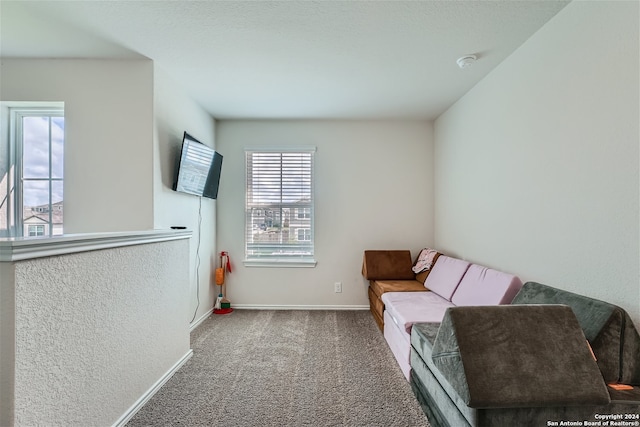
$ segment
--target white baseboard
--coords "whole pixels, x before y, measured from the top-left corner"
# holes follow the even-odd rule
[[[147,402],[185,363],[193,356],[193,350],[189,348],[189,351],[175,364],[146,392],[128,409],[112,427],[120,427],[125,425]]]
[[[232,307],[237,309],[258,310],[369,310],[369,305],[271,305],[249,304],[232,304]]]
[[[190,324],[189,332],[191,333],[192,332],[211,315],[213,311],[213,307],[210,309],[199,318]]]

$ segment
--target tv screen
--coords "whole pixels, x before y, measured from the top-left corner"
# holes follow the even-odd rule
[[[217,198],[223,156],[215,151],[211,148],[203,144],[186,132],[184,132],[181,154],[177,170],[177,174],[173,190],[180,192],[215,199]]]

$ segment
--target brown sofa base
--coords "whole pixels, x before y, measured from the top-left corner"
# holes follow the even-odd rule
[[[384,325],[384,321],[382,315],[384,309],[384,305],[377,295],[373,291],[370,286],[368,289],[368,293],[370,305],[370,310],[374,319],[376,322],[380,330],[383,331]]]
[[[367,250],[364,254],[362,270],[363,276],[368,279],[370,284],[368,291],[371,312],[379,328],[383,330],[384,322],[383,318],[384,304],[381,299],[382,295],[387,292],[414,292],[427,291],[423,284],[430,271],[425,271],[415,275],[411,269],[413,264],[411,260],[411,254],[409,250]],[[440,255],[439,252],[434,258],[434,265]]]

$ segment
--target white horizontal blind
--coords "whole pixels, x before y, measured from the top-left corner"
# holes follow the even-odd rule
[[[246,151],[246,177],[245,260],[312,260],[314,256],[314,243],[313,220],[314,207],[313,194],[313,177],[314,149],[291,151]]]

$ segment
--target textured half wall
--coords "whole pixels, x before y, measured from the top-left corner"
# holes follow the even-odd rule
[[[0,262],[0,426],[11,426],[13,422],[13,399],[15,354],[14,350],[15,336],[14,320],[15,312],[15,300],[14,285],[15,269],[13,264],[5,263]]]
[[[188,286],[189,240],[179,240],[35,259],[15,263],[15,293],[16,301],[15,326],[15,426],[49,425],[64,426],[106,426],[114,423],[178,361],[189,352]]]

